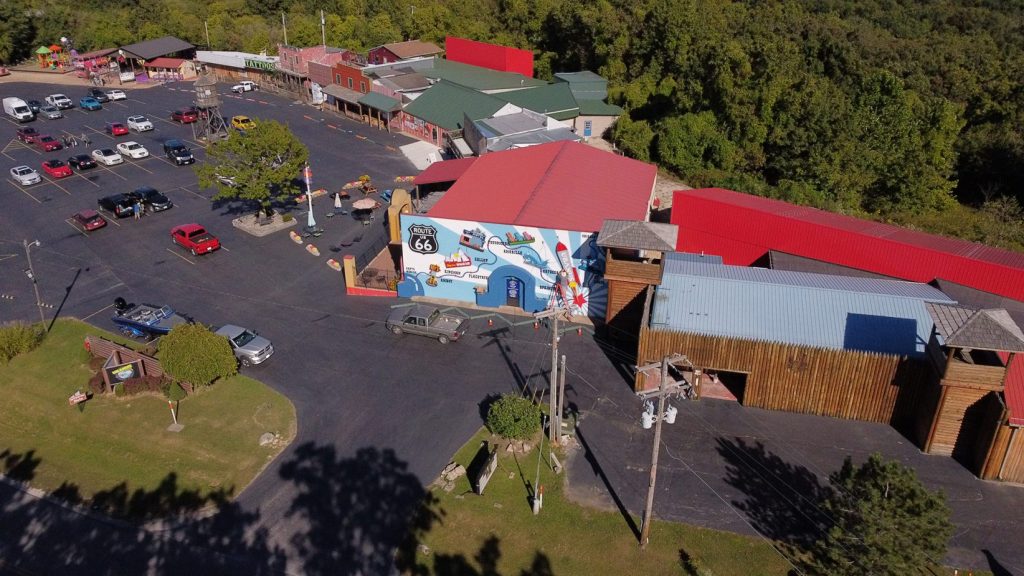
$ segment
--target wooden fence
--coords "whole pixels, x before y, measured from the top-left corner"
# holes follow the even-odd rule
[[[683,353],[700,369],[746,373],[747,377],[743,398],[744,405],[763,408],[893,424],[904,430],[913,425],[920,403],[933,376],[925,361],[883,354],[809,347],[800,345],[739,339],[641,328],[637,359],[640,364],[658,361],[666,354]],[[636,381],[636,389],[642,391],[644,384],[642,374]]]

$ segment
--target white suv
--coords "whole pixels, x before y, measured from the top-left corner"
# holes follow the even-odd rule
[[[53,94],[46,97],[45,101],[60,110],[69,109],[74,107],[74,103],[69,98],[62,94]]]

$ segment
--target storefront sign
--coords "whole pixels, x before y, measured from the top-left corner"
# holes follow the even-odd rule
[[[245,59],[244,62],[246,68],[250,68],[270,71],[274,71],[277,67],[276,62],[254,59]]]
[[[497,468],[497,452],[490,452],[486,465],[481,469],[480,473],[475,482],[476,494],[482,495],[487,484]]]
[[[106,368],[109,379],[112,382],[118,382],[123,381],[140,376],[141,372],[138,365],[139,363],[136,361]]]

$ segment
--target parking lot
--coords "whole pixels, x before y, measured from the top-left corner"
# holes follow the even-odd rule
[[[351,219],[322,217],[333,205],[329,198],[317,199],[313,212],[327,232],[317,241],[325,255],[314,258],[281,232],[257,239],[232,227],[231,220],[252,207],[210,201],[213,191],[199,188],[192,168],[175,166],[162,157],[162,142],[172,138],[188,140],[199,163],[206,158],[190,127],[169,122],[170,111],[192,103],[189,83],[128,91],[128,100],[104,104],[102,112],[66,111],[66,118],[31,123],[40,132],[55,135],[88,133],[93,146],[49,153],[21,144],[13,136],[18,126],[5,118],[0,124],[4,180],[0,190],[0,320],[39,318],[31,282],[27,279],[24,240],[41,242],[30,250],[46,316],[77,316],[107,330],[114,298],[168,305],[206,324],[233,323],[256,329],[275,343],[275,357],[247,372],[286,394],[296,406],[299,425],[296,441],[237,499],[242,512],[217,521],[150,530],[93,520],[0,486],[0,510],[29,512],[39,536],[34,546],[24,546],[24,526],[0,522],[0,553],[37,572],[140,573],[159,565],[153,557],[173,558],[178,564],[221,573],[331,573],[353,565],[368,574],[367,550],[341,538],[365,529],[364,545],[390,544],[404,526],[392,481],[406,473],[427,484],[481,423],[479,403],[489,394],[547,385],[548,333],[529,324],[473,322],[465,339],[447,346],[416,336],[395,337],[382,327],[393,300],[345,296],[341,275],[325,265],[325,258],[344,255],[326,248],[362,232],[363,226]],[[885,426],[753,410],[710,402],[684,406],[682,421],[666,432],[666,452],[659,477],[657,516],[750,533],[767,528],[772,518],[801,513],[784,496],[818,482],[848,454],[860,457],[876,449],[915,465],[930,486],[945,487],[960,518],[951,557],[982,567],[986,548],[1014,569],[1024,561],[1014,545],[1023,528],[1016,519],[990,520],[1024,501],[1017,488],[976,481],[950,459],[930,460]],[[583,413],[581,456],[567,467],[582,493],[596,500],[618,500],[635,515],[641,512],[651,437],[638,426],[641,407],[615,365],[630,361],[573,332],[560,345],[569,358],[568,397]],[[309,147],[315,185],[332,191],[366,173],[383,189],[396,177],[416,173],[397,148],[408,141],[264,92],[233,96],[222,83],[224,117],[240,114],[283,121]],[[7,169],[114,145],[102,126],[135,114],[147,115],[156,130],[115,139],[142,142],[153,156],[24,187],[7,178]],[[68,220],[76,211],[97,207],[96,198],[151,185],[172,199],[174,208],[136,220],[108,217],[109,226],[87,235]],[[171,227],[197,221],[221,239],[224,249],[196,257],[170,243]],[[3,95],[39,99],[59,91],[77,102],[87,88],[6,83]],[[99,529],[110,545],[86,546],[82,535]],[[364,450],[393,451],[395,463],[359,455]],[[304,206],[290,208],[302,224]],[[308,477],[295,473],[315,464]],[[280,553],[283,565],[266,560]],[[232,563],[245,555],[254,563]],[[763,509],[778,516],[757,516]]]

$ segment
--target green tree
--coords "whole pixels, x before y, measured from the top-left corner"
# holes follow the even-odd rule
[[[541,412],[539,407],[528,399],[517,395],[502,395],[499,399],[492,403],[487,413],[487,426],[492,432],[506,439],[527,439],[531,437],[540,429],[541,421]]]
[[[684,176],[690,177],[699,175],[704,171],[716,169],[731,170],[734,165],[735,146],[720,130],[714,114],[708,111],[697,114],[690,113],[666,119],[658,128],[657,149],[658,157],[666,167]]]
[[[831,529],[816,545],[811,562],[814,572],[836,576],[861,576],[868,574],[877,576],[915,574],[923,567],[942,562],[953,527],[943,493],[929,491],[920,481],[913,470],[895,461],[885,461],[877,452],[857,468],[848,456],[841,469],[829,476],[831,484],[822,509],[834,521]]]
[[[612,128],[612,139],[622,151],[631,157],[645,161],[650,159],[651,145],[654,138],[654,131],[645,119],[634,121],[630,119],[629,114],[623,114]]]
[[[19,0],[12,0],[8,2],[0,2],[0,63],[14,63],[26,57],[33,48],[32,42],[35,32],[28,11],[28,4]]]
[[[159,358],[166,373],[179,382],[186,382],[195,386],[212,384],[215,380],[236,374],[238,370],[237,361],[227,339],[211,332],[209,328],[200,324],[183,324],[173,328],[171,332],[159,340]]]
[[[218,191],[214,199],[239,199],[258,203],[261,210],[268,210],[273,200],[280,200],[299,191],[293,180],[298,177],[309,156],[308,150],[285,125],[275,121],[255,119],[257,125],[244,134],[234,133],[225,140],[213,142],[206,151],[207,162],[195,168],[201,187],[215,186]],[[231,179],[231,184],[225,183],[222,179]]]

